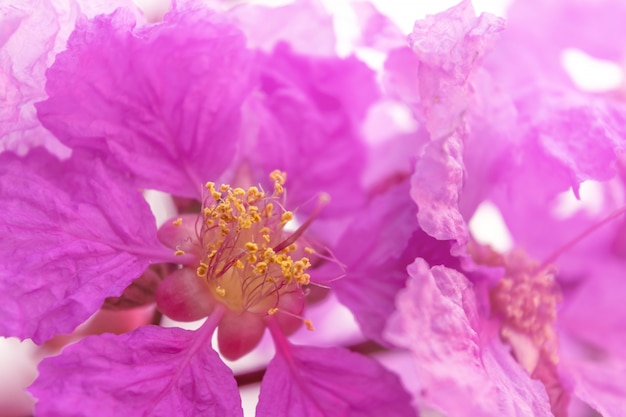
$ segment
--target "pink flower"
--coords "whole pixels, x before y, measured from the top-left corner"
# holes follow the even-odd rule
[[[320,273],[325,263],[336,263],[333,253],[338,239],[368,198],[359,181],[365,166],[366,147],[359,130],[369,106],[380,97],[373,73],[355,58],[301,56],[282,42],[269,52],[248,49],[244,35],[231,18],[192,2],[177,5],[160,23],[136,26],[133,15],[123,8],[91,19],[80,17],[66,47],[46,73],[48,98],[36,105],[39,119],[73,154],[63,161],[38,148],[23,157],[10,153],[0,154],[0,186],[4,208],[0,228],[9,239],[1,244],[0,288],[10,299],[2,307],[1,333],[44,342],[56,335],[71,332],[102,306],[119,308],[152,302],[152,288],[157,285],[155,300],[160,311],[178,320],[207,319],[197,332],[148,325],[126,334],[88,336],[41,363],[39,377],[29,390],[37,397],[36,412],[43,415],[117,415],[130,412],[145,415],[243,415],[233,374],[210,345],[216,329],[220,353],[234,361],[256,347],[267,326],[276,346],[276,355],[269,365],[257,409],[258,416],[302,415],[411,416],[416,414],[398,377],[373,360],[340,348],[294,346],[286,337],[303,323],[313,326],[303,315],[308,286],[328,283],[328,276]],[[180,214],[156,231],[154,218],[137,188],[157,189],[178,197]],[[386,315],[390,304],[387,296],[375,312]],[[378,277],[363,277],[365,283]]]
[[[613,56],[620,51],[598,42],[585,44],[580,36],[564,37],[554,21],[540,25],[550,15],[562,22],[572,22],[555,11],[564,10],[577,17],[577,24],[609,12],[610,8],[549,2],[548,12],[535,22],[536,9],[527,2],[513,7],[506,29],[486,14],[476,18],[468,0],[452,9],[418,22],[409,40],[419,60],[416,64],[419,97],[407,101],[427,127],[430,141],[424,145],[412,178],[412,196],[418,207],[417,220],[426,233],[443,240],[455,239],[462,268],[451,268],[418,260],[409,268],[410,281],[397,300],[398,310],[384,335],[388,340],[410,350],[422,381],[413,391],[428,405],[453,415],[565,415],[583,402],[605,415],[620,415],[624,362],[621,325],[625,310],[612,300],[624,293],[617,273],[617,258],[605,269],[611,239],[603,231],[595,232],[603,217],[578,214],[571,219],[558,218],[548,208],[559,193],[571,188],[577,196],[580,183],[586,180],[606,181],[614,178],[621,163],[623,104],[610,97],[598,97],[574,87],[557,63],[563,42]],[[517,244],[528,249],[530,256],[517,251],[502,255],[474,243],[466,225],[480,203],[486,201],[497,204]],[[388,78],[400,98],[406,99],[413,90],[406,59],[387,62]],[[587,229],[595,231],[570,252],[568,241]],[[600,310],[590,309],[591,296],[605,300]],[[605,207],[604,216],[623,203],[613,202]],[[493,39],[494,28],[502,29],[499,39]],[[602,359],[594,359],[592,352],[601,352]],[[603,376],[612,381],[601,386]]]

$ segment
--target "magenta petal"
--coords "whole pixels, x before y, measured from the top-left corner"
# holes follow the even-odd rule
[[[624,400],[626,397],[626,362],[622,361],[614,361],[613,363],[609,362],[598,362],[600,363],[584,362],[572,363],[568,364],[568,369],[575,381],[574,393],[581,399],[590,405],[604,417],[624,417]]]
[[[382,416],[411,417],[418,415],[410,403],[411,399],[400,382],[398,377],[370,358],[339,348],[321,348],[302,346],[290,346],[288,355],[277,354],[270,363],[261,385],[261,391],[256,412],[256,417],[275,417],[300,416],[333,417],[347,416],[354,417],[378,417]]]
[[[379,97],[374,73],[356,58],[316,58],[297,55],[285,44],[280,44],[264,65],[261,80],[261,93],[258,99],[249,101],[246,115],[249,124],[245,157],[252,170],[254,178],[267,178],[271,171],[278,168],[287,173],[289,206],[296,207],[309,203],[304,209],[309,211],[315,205],[316,199],[323,191],[331,196],[330,202],[321,213],[321,217],[343,215],[343,210],[352,209],[360,204],[363,198],[359,178],[365,164],[365,144],[358,127],[363,121],[368,109]]]
[[[450,242],[436,240],[420,231],[415,221],[416,210],[410,199],[408,185],[406,181],[373,199],[367,207],[355,216],[357,220],[352,223],[343,235],[334,252],[340,262],[346,265],[345,277],[330,283],[340,302],[348,307],[355,316],[362,330],[366,336],[381,343],[386,343],[381,336],[387,320],[394,310],[394,301],[398,291],[405,287],[407,276],[406,268],[418,256],[427,257],[430,263],[452,265],[455,261],[450,254]],[[337,271],[335,277],[341,272]]]
[[[0,200],[3,204],[0,219],[0,293],[4,295],[0,307],[0,331],[3,336],[32,337],[38,344],[60,333],[69,333],[98,309],[107,297],[120,295],[127,286],[144,271],[150,262],[169,257],[169,251],[158,243],[154,217],[140,193],[122,182],[107,177],[101,164],[96,161],[83,162],[72,160],[61,162],[43,151],[36,150],[23,159],[10,153],[0,154]]]
[[[114,14],[80,21],[68,42],[68,51],[58,55],[55,63],[47,73],[48,81],[46,88],[49,99],[36,105],[41,122],[70,147],[91,149],[107,155],[111,154],[134,176],[141,187],[156,189],[187,197],[199,197],[203,182],[218,177],[229,164],[236,148],[239,120],[239,107],[250,86],[249,68],[250,54],[245,48],[245,39],[240,31],[206,8],[170,12],[162,23],[136,29],[133,16],[124,10],[118,10]]]
[[[457,271],[440,266],[430,268],[426,262],[418,258],[409,268],[410,278],[406,289],[401,292],[397,299],[398,312],[391,319],[386,336],[392,342],[412,352],[422,385],[415,388],[416,392],[426,402],[447,414],[460,417],[533,416],[551,416],[549,400],[544,387],[540,382],[532,380],[526,372],[513,358],[510,352],[499,340],[494,330],[489,328],[490,323],[480,319],[473,289],[469,281]]]
[[[204,327],[195,332],[174,328],[147,326],[130,333],[117,336],[110,334],[88,337],[76,344],[66,348],[61,355],[43,360],[39,368],[40,376],[30,388],[31,393],[38,398],[36,413],[40,415],[118,417],[126,415],[164,417],[178,416],[235,417],[243,415],[238,390],[231,371],[220,359],[218,355],[210,346],[211,328]]]

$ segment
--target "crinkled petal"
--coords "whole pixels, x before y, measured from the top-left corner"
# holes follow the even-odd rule
[[[200,197],[201,185],[209,179],[217,178],[230,163],[236,147],[239,122],[239,107],[250,86],[250,54],[245,48],[244,35],[219,15],[200,7],[190,6],[166,14],[164,22],[137,29],[133,18],[126,10],[119,10],[109,16],[99,16],[92,20],[81,20],[68,42],[68,50],[58,55],[56,62],[47,73],[48,81],[46,87],[49,99],[37,105],[40,121],[66,145],[75,148],[87,148],[116,158],[124,170],[132,174],[140,187],[156,189],[187,197]]]
[[[322,192],[329,194],[332,199],[320,216],[335,216],[362,203],[363,198],[360,181],[366,159],[365,146],[357,125],[362,122],[369,107],[379,96],[374,73],[354,57],[344,59],[307,57],[295,54],[286,44],[280,44],[264,64],[260,88],[262,96],[249,102],[246,114],[246,145],[244,149],[244,163],[252,169],[252,178],[268,178],[268,174],[276,168],[287,172],[289,207],[298,207],[309,203],[302,209],[311,211]]]
[[[490,46],[495,34],[504,28],[504,20],[485,13],[476,18],[471,1],[465,0],[455,6],[438,14],[416,22],[413,31],[409,36],[409,44],[420,60],[418,76],[422,110],[430,133],[434,140],[451,133],[460,124],[461,118],[468,106],[471,86],[468,80],[474,68],[478,66],[481,57]]]
[[[56,53],[64,48],[66,40],[73,29],[76,18],[81,12],[89,16],[113,11],[116,7],[129,6],[138,16],[138,10],[130,0],[67,1],[59,0],[5,0],[0,7],[0,149],[9,150],[25,154],[30,148],[40,145],[46,146],[53,153],[63,155],[68,153],[66,148],[48,131],[43,128],[37,119],[34,103],[45,98],[45,71],[52,62]]]
[[[285,354],[277,354],[270,363],[261,385],[261,391],[256,412],[256,417],[285,417],[289,416],[332,417],[348,416],[355,417],[376,417],[383,416],[408,417],[417,415],[410,403],[410,397],[402,386],[398,377],[370,358],[339,348],[321,348],[302,346],[289,346],[289,352]]]
[[[381,336],[387,320],[394,310],[394,300],[399,290],[405,287],[407,276],[406,267],[418,256],[425,257],[434,264],[458,265],[450,253],[451,242],[436,240],[419,230],[415,221],[416,210],[410,199],[408,183],[406,181],[373,199],[364,210],[355,216],[357,220],[353,222],[342,236],[334,252],[335,257],[346,266],[345,277],[330,283],[340,302],[348,307],[355,316],[365,336],[385,344]],[[339,275],[341,271],[336,271],[335,276]]]
[[[460,135],[456,133],[448,137],[433,141],[426,146],[415,167],[415,171],[411,179],[411,195],[418,207],[417,219],[421,228],[430,235],[440,240],[456,240],[462,244],[466,242],[468,237],[467,225],[459,210],[459,200],[463,185],[464,170],[463,153],[463,141]]]
[[[604,181],[616,175],[617,152],[626,146],[625,135],[626,107],[616,103],[605,102],[575,93],[537,93],[516,102],[520,117],[530,121],[523,126],[523,140],[520,145],[511,149],[509,158],[505,161],[507,174],[505,180],[509,189],[533,190],[534,200],[526,203],[541,202],[541,205],[556,194],[571,188],[577,193],[580,183],[590,179]],[[511,195],[510,199],[527,198],[525,194],[507,191]]]
[[[467,279],[457,271],[443,266],[436,266],[431,269],[425,261],[418,259],[409,268],[410,277],[406,289],[401,292],[396,301],[398,311],[392,318],[385,335],[388,340],[412,352],[423,385],[415,388],[415,392],[422,396],[422,400],[449,415],[461,416],[551,416],[549,400],[542,384],[533,380],[513,358],[487,323],[479,317],[473,288]]]
[[[205,416],[210,417],[243,416],[238,390],[231,371],[220,359],[210,345],[212,329],[204,327],[195,332],[174,328],[146,326],[129,333],[117,336],[109,334],[89,337],[65,349],[61,355],[43,360],[39,368],[40,376],[29,390],[37,398],[36,413],[40,415],[91,416],[111,417],[124,415],[177,416]]]
[[[0,291],[5,297],[0,306],[0,328],[3,335],[24,338],[31,337],[38,343],[60,333],[69,333],[98,309],[106,297],[119,296],[132,280],[140,276],[150,262],[167,259],[170,252],[157,241],[155,220],[140,193],[117,178],[111,178],[98,161],[84,161],[71,159],[62,163],[42,150],[35,150],[22,159],[10,153],[0,154],[0,197],[3,209],[0,218],[0,233],[3,237],[0,247]]]

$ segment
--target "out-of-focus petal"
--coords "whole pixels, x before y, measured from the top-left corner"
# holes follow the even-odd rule
[[[485,13],[476,18],[471,2],[464,0],[459,4],[441,13],[416,22],[413,31],[409,36],[409,42],[413,51],[418,57],[420,61],[418,76],[422,110],[429,131],[433,139],[438,139],[451,133],[460,124],[461,118],[468,105],[470,94],[469,76],[478,65],[481,58],[494,39],[495,34],[504,28],[504,20]]]
[[[287,173],[287,196],[290,209],[309,203],[305,210],[311,211],[321,193],[327,193],[331,198],[330,203],[321,213],[321,217],[343,215],[344,211],[356,207],[362,203],[363,197],[360,182],[366,159],[365,144],[360,134],[358,125],[362,122],[369,107],[379,96],[374,73],[356,58],[315,58],[298,55],[291,51],[287,44],[280,44],[264,64],[260,89],[263,95],[248,103],[244,164],[251,168],[253,178],[267,178],[272,170],[279,169]]]
[[[336,42],[332,17],[318,0],[297,0],[293,3],[278,7],[271,7],[259,5],[242,5],[231,10],[229,14],[233,16],[246,35],[249,46],[269,52],[280,42],[289,42],[295,51],[307,54],[329,56],[335,55],[335,46]]]
[[[113,155],[125,171],[133,175],[141,187],[156,189],[187,197],[200,197],[201,185],[209,179],[217,178],[230,163],[236,147],[239,122],[239,107],[250,86],[250,54],[245,48],[244,34],[219,15],[197,5],[168,13],[163,22],[137,29],[132,15],[121,9],[109,16],[99,16],[92,20],[80,20],[68,43],[68,50],[58,55],[55,63],[47,72],[48,81],[46,87],[49,99],[37,105],[40,121],[66,145],[75,148],[88,148],[105,155]]]
[[[438,265],[431,269],[425,261],[418,259],[409,268],[410,277],[406,289],[401,292],[397,299],[398,311],[392,318],[385,335],[388,340],[412,351],[423,385],[415,388],[425,402],[448,414],[458,416],[551,416],[550,405],[545,389],[541,383],[533,380],[513,358],[508,350],[498,339],[497,330],[490,328],[488,322],[481,320],[472,286],[464,276],[455,270]]]
[[[0,198],[3,202],[0,217],[0,232],[3,237],[0,246],[0,292],[5,295],[0,307],[2,335],[32,338],[39,343],[59,333],[69,333],[98,309],[106,297],[117,296],[154,261],[166,260],[170,253],[157,241],[155,221],[147,204],[136,190],[106,175],[101,163],[71,159],[66,162],[60,162],[44,151],[35,150],[22,159],[10,153],[0,154]]]
[[[447,241],[439,241],[429,236],[418,228],[415,219],[416,209],[410,200],[408,182],[405,182],[376,197],[356,216],[356,220],[348,228],[337,245],[334,253],[338,260],[346,266],[345,277],[330,283],[339,300],[353,312],[365,336],[386,344],[381,335],[387,320],[394,310],[394,301],[398,291],[405,287],[407,275],[406,268],[418,256],[426,258],[433,264],[444,264],[450,266],[458,266],[457,262],[450,254],[451,243]],[[340,275],[338,270],[334,276]]]
[[[110,417],[124,415],[177,416],[191,416],[200,415],[210,417],[243,416],[238,390],[231,371],[220,359],[210,345],[212,329],[202,328],[195,332],[174,328],[147,326],[119,336],[109,334],[88,337],[64,350],[61,355],[43,360],[39,368],[40,376],[29,390],[37,399],[36,412],[41,415],[88,416]]]
[[[377,417],[381,416],[412,417],[417,414],[410,404],[410,399],[397,376],[384,368],[374,360],[340,348],[321,348],[301,346],[289,346],[289,354],[277,354],[269,365],[261,386],[261,392],[256,413],[257,417],[296,416],[336,417],[344,416],[359,417]]]
[[[405,35],[399,27],[388,17],[379,12],[374,5],[369,2],[355,2],[350,5],[356,16],[360,31],[360,36],[357,42],[357,46],[368,47],[383,52],[387,52],[400,46],[406,43]]]
[[[626,398],[626,363],[623,361],[611,361],[594,363],[590,362],[580,362],[568,364],[568,370],[571,374],[575,382],[574,393],[581,399],[586,402],[605,417],[624,417],[624,398]]]
[[[62,50],[79,14],[83,13],[89,16],[113,11],[117,7],[128,6],[139,16],[138,10],[130,0],[67,1],[63,0],[6,0],[0,6],[0,149],[9,150],[24,154],[32,147],[42,145],[57,155],[67,155],[68,151],[51,133],[42,127],[37,119],[34,103],[45,98],[45,70],[52,62],[56,53]]]
[[[589,250],[581,254],[574,255],[596,260],[590,267],[582,265],[570,272],[576,277],[577,273],[585,275],[590,274],[589,278],[575,284],[564,295],[564,304],[562,309],[559,313],[559,324],[571,334],[582,339],[591,346],[597,347],[617,355],[623,355],[626,344],[626,303],[624,303],[624,294],[626,294],[626,281],[624,277],[625,261],[603,255],[600,250],[594,252]],[[598,249],[602,248],[603,241],[595,241]]]

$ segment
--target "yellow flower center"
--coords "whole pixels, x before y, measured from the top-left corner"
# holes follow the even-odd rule
[[[515,331],[528,337],[539,350],[545,352],[554,363],[557,359],[557,338],[553,327],[557,317],[557,307],[561,299],[559,290],[554,278],[554,273],[552,269],[535,270],[536,265],[527,260],[525,265],[521,266],[516,262],[505,264],[506,274],[490,292],[490,298],[492,309],[503,321],[504,325]]]
[[[505,268],[505,275],[491,290],[489,295],[492,313],[500,318],[503,327],[501,333],[505,339],[510,337],[512,331],[527,338],[534,345],[538,352],[542,352],[555,364],[558,359],[558,352],[557,339],[554,326],[557,316],[557,307],[561,300],[561,294],[554,277],[555,270],[551,267],[540,269],[538,264],[531,261],[522,251],[514,251],[505,255],[501,255],[488,247],[470,244],[468,250],[476,262],[480,264]]]
[[[307,257],[301,256],[305,252],[314,252],[309,248],[300,248],[296,242],[299,233],[288,234],[284,229],[285,225],[294,218],[293,213],[283,208],[286,174],[275,170],[270,175],[275,187],[270,195],[254,186],[247,189],[232,187],[226,184],[218,186],[211,182],[205,184],[208,194],[203,203],[202,212],[202,223],[198,237],[203,251],[196,271],[197,275],[205,280],[214,297],[232,310],[239,312],[245,311],[262,314],[274,314],[277,310],[280,297],[290,292],[301,291],[302,286],[309,284],[310,276],[306,271],[312,265]]]

